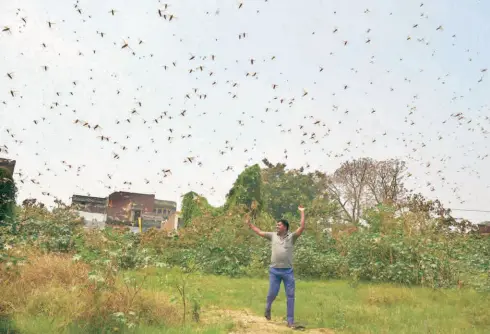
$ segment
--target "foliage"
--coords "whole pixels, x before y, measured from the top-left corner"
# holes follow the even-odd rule
[[[186,316],[189,310],[189,305],[191,311],[193,322],[200,322],[200,315],[201,307],[200,300],[201,298],[199,289],[197,287],[197,282],[200,277],[197,266],[193,263],[190,263],[184,268],[173,267],[171,272],[164,276],[164,283],[175,288],[178,293],[175,298],[170,300],[175,302],[178,298],[182,303],[182,314],[183,324],[186,325]]]
[[[199,206],[197,202],[199,195],[193,192],[188,192],[183,196],[182,205],[182,211],[184,226],[188,226],[191,222],[193,218],[198,217],[202,215],[202,213]]]
[[[277,213],[290,220],[292,230],[298,225],[296,210],[289,211],[289,206],[280,203],[289,201],[294,203],[305,201],[306,213],[306,230],[295,246],[295,265],[297,276],[303,279],[349,279],[355,287],[360,281],[387,282],[427,286],[435,288],[467,285],[483,291],[490,290],[490,238],[483,238],[474,233],[467,233],[469,229],[455,221],[439,202],[412,195],[394,204],[387,201],[363,208],[357,224],[347,224],[340,217],[340,205],[333,195],[324,191],[326,177],[321,173],[304,174],[298,170],[286,171],[284,165],[270,165],[261,172],[257,165],[249,168],[237,179],[224,207],[214,209],[204,197],[191,192],[184,196],[183,210],[187,224],[175,234],[169,234],[162,230],[151,229],[141,234],[109,227],[103,230],[86,230],[81,228],[81,218],[61,202],[51,211],[33,199],[26,200],[16,211],[16,219],[3,227],[0,236],[0,261],[5,268],[13,268],[24,259],[12,251],[29,247],[45,253],[69,253],[74,260],[86,262],[95,272],[105,272],[109,267],[117,271],[151,267],[171,267],[230,277],[253,276],[266,277],[270,258],[270,246],[268,241],[254,235],[244,223],[243,216],[250,208],[254,210],[253,223],[264,231],[273,231]],[[277,197],[280,201],[273,200],[268,196]],[[247,193],[248,186],[255,190]],[[195,313],[200,308],[195,304]]]
[[[223,212],[223,208],[216,208],[210,205],[205,197],[201,196],[196,193],[191,191],[187,193],[183,196],[182,207],[182,213],[184,224],[184,226],[189,226],[194,218],[200,217],[204,215],[218,215]]]
[[[130,330],[140,325],[157,325],[161,328],[171,325],[178,325],[181,320],[177,307],[173,306],[165,294],[147,290],[143,288],[144,280],[136,280],[129,276],[119,273],[110,266],[102,270],[93,270],[85,263],[78,261],[73,261],[69,255],[49,254],[31,254],[28,259],[15,275],[4,279],[0,270],[0,293],[2,297],[0,301],[0,317],[24,317],[29,318],[44,317],[55,323],[50,332],[57,328],[57,332],[64,328],[68,328],[68,332],[106,332]]]
[[[471,235],[454,233],[449,235],[426,231],[422,234],[414,229],[409,234],[406,226],[409,216],[394,218],[394,208],[387,206],[381,206],[367,214],[367,227],[363,229],[351,230],[342,225],[332,225],[330,230],[317,229],[309,223],[306,233],[296,242],[294,258],[297,277],[307,279],[348,279],[379,282],[394,282],[403,284],[429,286],[434,288],[456,286],[463,280],[466,284],[482,290],[490,289],[490,281],[483,279],[490,269],[490,257],[486,256],[490,248],[490,239]],[[267,241],[251,233],[244,225],[240,216],[232,215],[220,217],[202,217],[195,221],[195,226],[181,231],[179,237],[167,237],[162,261],[171,266],[186,268],[189,262],[194,262],[201,272],[234,277],[255,275],[263,276],[266,272],[270,256],[270,247]],[[274,220],[268,215],[259,215],[254,223],[264,230],[273,230]],[[314,221],[314,217],[307,216],[307,221]]]
[[[293,169],[291,170],[286,170],[286,165],[280,163],[273,165],[265,158],[264,163],[269,167],[262,170],[262,178],[263,182],[261,199],[262,198],[267,212],[277,219],[285,218],[286,213],[293,213],[295,218],[299,218],[296,208],[301,204],[307,206],[312,203],[314,199],[323,195],[323,190],[319,181],[316,173],[303,174],[301,171]]]
[[[17,189],[15,183],[11,174],[8,170],[4,168],[0,168],[0,226],[2,223],[6,223],[13,220],[15,212],[15,205],[16,195]]]
[[[262,186],[261,171],[259,166],[256,164],[245,169],[238,177],[226,197],[225,210],[229,210],[234,208],[237,206],[244,206],[250,209],[252,208],[252,203],[256,203],[256,210],[261,212],[263,204],[261,191]]]

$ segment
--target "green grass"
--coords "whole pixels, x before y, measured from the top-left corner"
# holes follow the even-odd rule
[[[435,290],[419,287],[406,287],[387,284],[360,284],[355,288],[345,281],[296,281],[296,309],[295,316],[298,322],[307,324],[309,328],[331,328],[337,333],[488,333],[490,328],[490,314],[488,310],[490,303],[490,295],[476,292],[468,289],[455,290]],[[194,279],[192,285],[200,290],[202,308],[214,307],[240,310],[247,308],[262,317],[268,286],[268,279],[251,279],[245,278],[235,279],[219,276],[202,276]],[[145,282],[145,288],[152,290],[162,290],[172,294],[174,289],[161,279],[169,272],[163,269],[149,269],[150,275]],[[285,292],[282,285],[280,293],[273,306],[273,315],[279,319],[284,318],[286,310]],[[142,271],[133,273],[140,275]]]
[[[141,325],[136,328],[129,330],[125,330],[116,324],[93,325],[87,324],[79,324],[73,323],[66,326],[60,326],[61,320],[56,318],[52,319],[41,316],[36,317],[28,316],[16,316],[14,321],[10,321],[9,327],[1,325],[3,324],[0,320],[0,333],[19,334],[57,333],[78,334],[126,333],[137,334],[191,334],[195,333],[206,334],[210,334],[227,333],[234,327],[234,323],[228,323],[209,325],[204,326],[194,324],[186,326],[174,327],[168,327]]]
[[[411,288],[387,284],[372,284],[362,283],[353,285],[346,281],[307,281],[297,280],[296,295],[296,320],[310,328],[328,328],[338,333],[488,333],[490,328],[490,314],[487,309],[490,304],[490,295],[476,292],[468,289],[434,290],[428,288],[416,287]],[[66,323],[62,314],[53,314],[54,318],[49,318],[46,313],[37,315],[26,313],[16,313],[11,319],[0,318],[0,333],[4,333],[7,327],[11,333],[37,333],[144,333],[227,333],[240,324],[230,318],[221,323],[211,320],[209,309],[234,310],[249,309],[258,316],[262,317],[268,286],[267,279],[238,278],[234,279],[222,276],[205,275],[192,277],[187,290],[191,294],[199,289],[203,323],[196,324],[189,320],[187,327],[161,327],[161,325],[142,324],[131,330],[123,330],[117,323],[87,324]],[[151,268],[144,271],[140,270],[124,273],[141,278],[145,273],[149,275],[142,287],[151,294],[158,291],[177,298],[174,302],[181,308],[177,289],[169,283],[177,278],[175,271]],[[284,286],[273,306],[273,317],[280,322],[284,319],[286,310]]]

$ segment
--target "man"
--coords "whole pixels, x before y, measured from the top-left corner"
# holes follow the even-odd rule
[[[293,233],[289,232],[289,225],[288,221],[284,219],[280,220],[276,223],[276,233],[272,232],[264,232],[250,222],[250,218],[247,214],[246,222],[253,231],[258,235],[271,241],[272,254],[271,255],[271,262],[269,270],[269,291],[267,297],[265,312],[265,316],[269,321],[271,318],[271,308],[272,304],[279,292],[281,281],[285,282],[284,283],[287,300],[287,319],[289,328],[300,329],[303,327],[294,323],[295,282],[293,268],[293,252],[294,244],[298,238],[303,232],[305,228],[305,223],[304,208],[300,204],[299,208],[301,215],[300,227]]]

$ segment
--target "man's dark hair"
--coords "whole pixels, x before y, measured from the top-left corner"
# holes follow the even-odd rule
[[[285,226],[288,231],[289,229],[289,222],[285,219],[280,219],[279,222],[280,222]]]

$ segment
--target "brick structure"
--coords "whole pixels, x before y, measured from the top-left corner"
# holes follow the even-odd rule
[[[479,224],[478,223],[479,233],[482,235],[486,235],[490,236],[490,221],[486,221]]]
[[[108,196],[107,219],[108,222],[121,222],[134,224],[138,222],[138,218],[145,214],[149,214],[154,211],[155,197],[153,194],[142,194],[127,192],[114,192]]]
[[[76,195],[72,195],[72,207],[76,210],[87,220],[95,220],[113,225],[117,224],[137,226],[138,218],[141,217],[144,229],[152,227],[160,228],[162,222],[167,221],[170,217],[176,213],[177,203],[172,201],[155,199],[155,195],[151,194],[143,194],[128,192],[114,192],[105,198]]]

